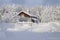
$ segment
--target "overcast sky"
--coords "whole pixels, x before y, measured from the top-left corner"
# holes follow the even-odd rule
[[[29,7],[40,5],[44,5],[44,6],[48,5],[52,5],[53,6],[58,4],[59,6],[60,4],[60,0],[0,0],[0,5],[7,4],[17,4]]]

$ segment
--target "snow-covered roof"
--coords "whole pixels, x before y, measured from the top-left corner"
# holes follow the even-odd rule
[[[32,14],[34,13],[30,13],[27,11],[20,11],[18,14],[22,12],[26,13],[28,15],[36,17],[38,16],[34,15]]]

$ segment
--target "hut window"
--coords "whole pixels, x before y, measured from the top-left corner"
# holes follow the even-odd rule
[[[32,19],[31,21],[34,23],[35,21]]]

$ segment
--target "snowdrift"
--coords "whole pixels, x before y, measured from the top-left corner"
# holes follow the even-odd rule
[[[39,24],[35,23],[0,23],[0,31],[10,31],[12,32],[17,31],[15,32],[19,31],[23,31],[36,32],[60,32],[60,23],[58,22],[51,22],[47,23],[37,23]]]

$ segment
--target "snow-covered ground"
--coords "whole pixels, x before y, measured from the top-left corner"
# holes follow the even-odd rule
[[[23,31],[36,32],[60,32],[60,23],[58,22],[50,22],[48,23],[0,23],[0,31],[4,30],[5,31],[13,31],[11,32],[16,31]]]
[[[39,24],[33,23],[0,23],[0,40],[60,40],[60,23],[56,22],[50,22],[48,23],[37,23]]]

